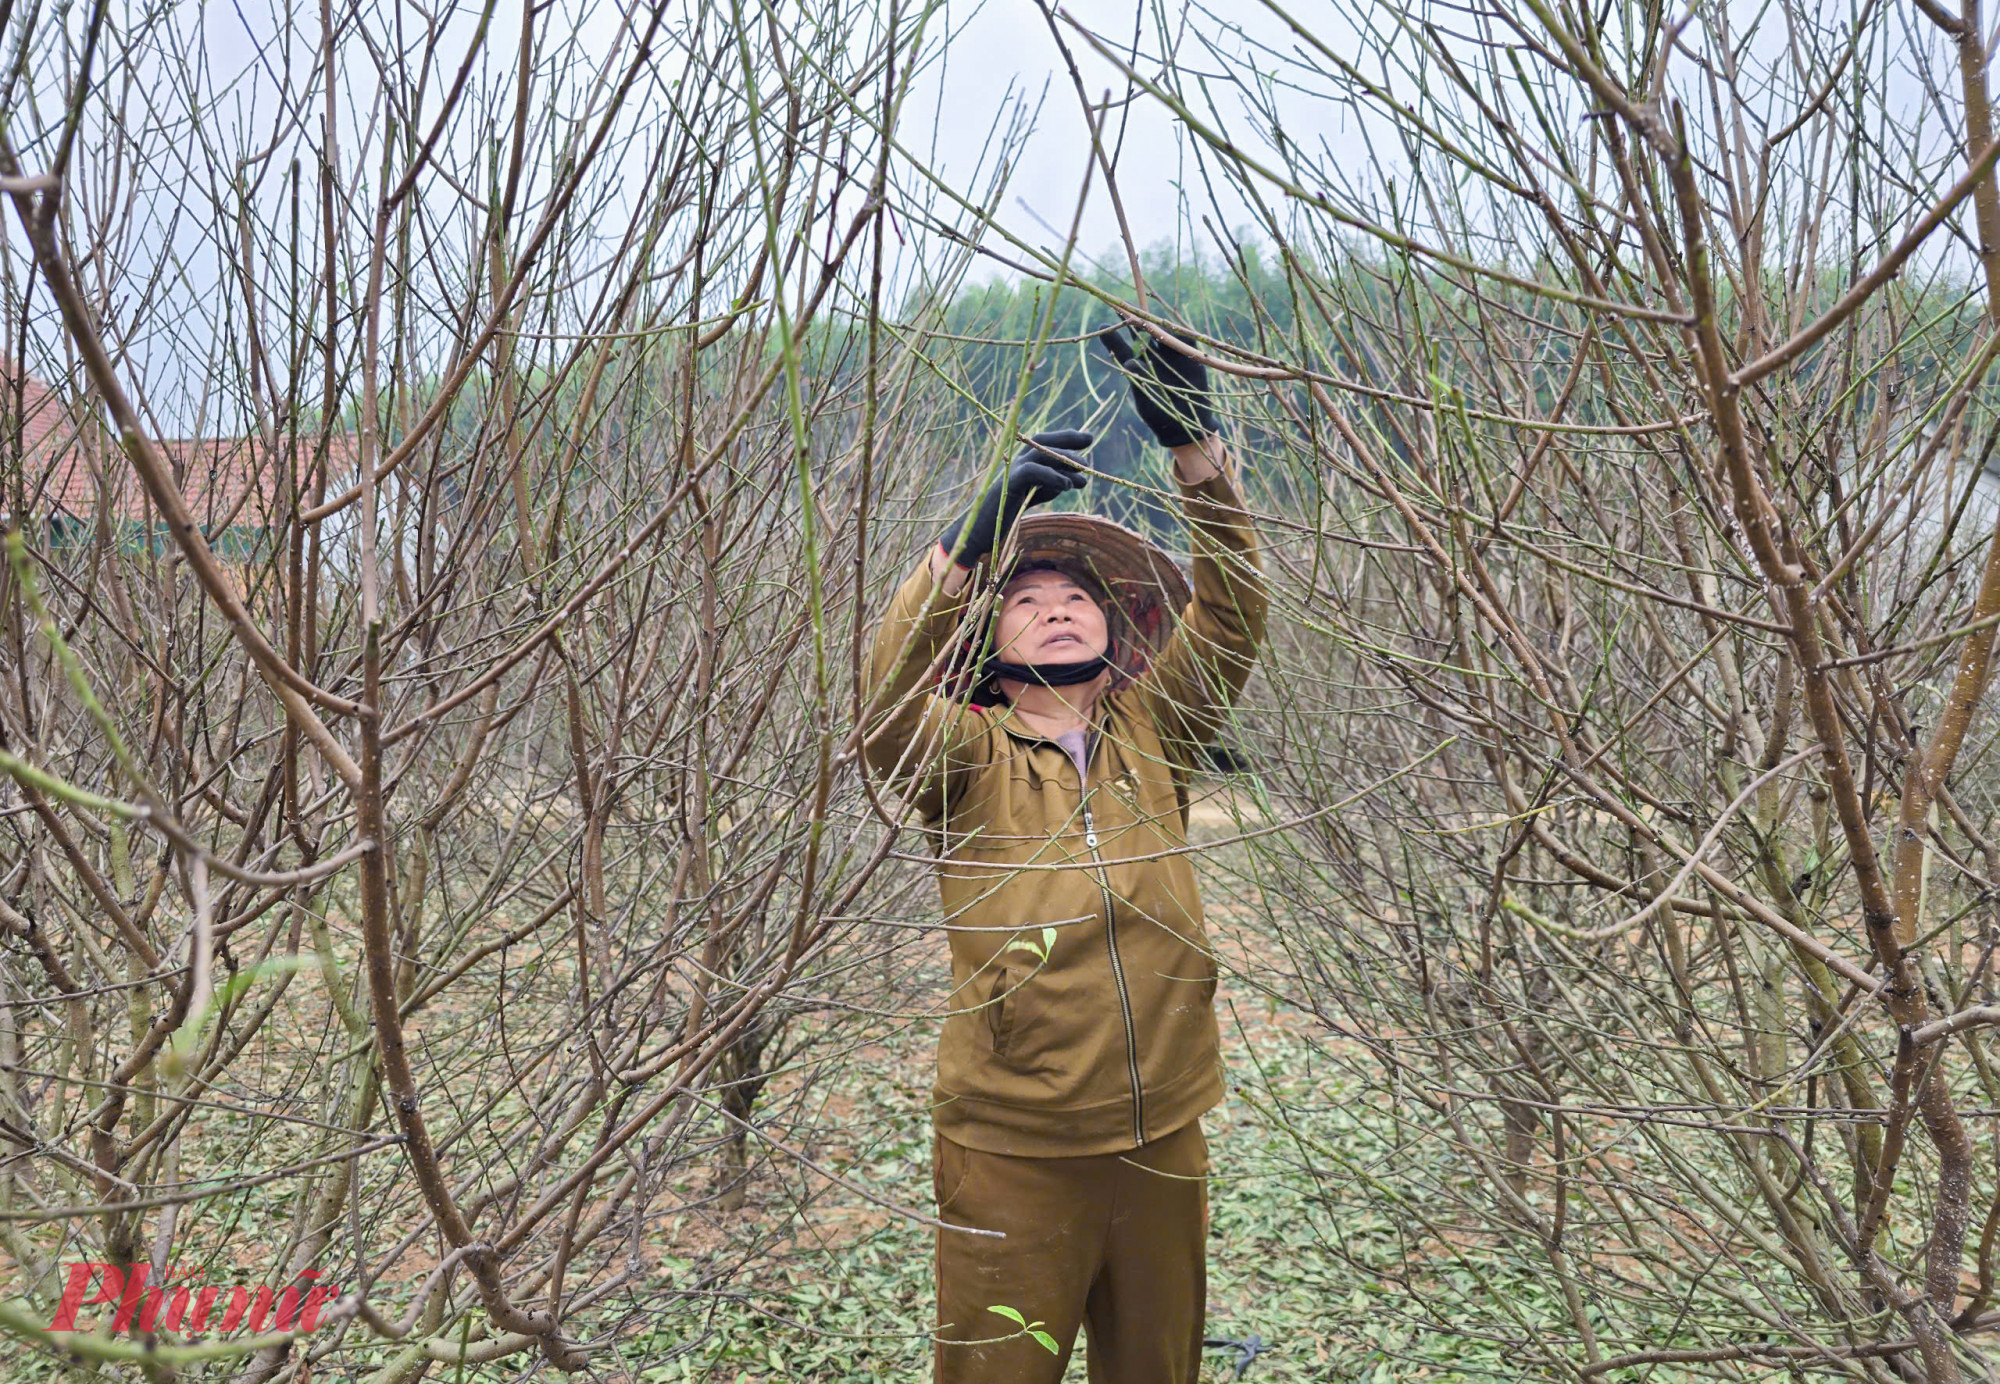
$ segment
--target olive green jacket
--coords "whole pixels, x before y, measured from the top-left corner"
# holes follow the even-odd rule
[[[933,844],[950,938],[954,986],[939,1051],[934,1116],[940,1134],[968,1148],[1011,1155],[1077,1156],[1124,1150],[1171,1133],[1220,1100],[1222,1089],[1213,1003],[1217,969],[1205,937],[1194,872],[1185,850],[1189,779],[1229,702],[1242,690],[1263,635],[1267,599],[1254,530],[1234,482],[1220,477],[1182,488],[1193,546],[1192,597],[1169,643],[1142,678],[1113,689],[1099,704],[1083,782],[1067,750],[1024,729],[1004,705],[986,712],[936,692],[936,667],[958,647],[967,598],[946,596],[922,566],[898,590],[875,637],[868,675],[867,762],[881,781],[909,797]]]

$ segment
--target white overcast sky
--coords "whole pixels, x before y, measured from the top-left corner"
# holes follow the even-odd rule
[[[1031,129],[1003,149],[1012,166],[1011,184],[997,211],[1000,227],[1034,246],[1056,250],[1069,226],[1091,151],[1087,127],[1058,45],[1035,0],[949,0],[930,26],[931,59],[909,99],[899,134],[906,147],[929,155],[947,183],[969,191],[990,173],[994,125],[1019,101],[1037,108]],[[1253,71],[1265,78],[1290,141],[1321,153],[1320,174],[1367,184],[1374,155],[1395,158],[1396,141],[1377,139],[1371,149],[1354,106],[1322,93],[1309,96],[1287,85],[1285,58],[1295,43],[1273,11],[1253,0],[1064,0],[1065,11],[1118,45],[1138,37],[1140,71],[1157,70],[1162,30],[1180,36],[1175,62],[1189,83],[1217,65],[1193,33],[1228,45],[1236,78]],[[1141,249],[1166,244],[1188,253],[1215,249],[1205,216],[1233,234],[1255,224],[1248,208],[1234,200],[1215,208],[1195,165],[1195,142],[1169,110],[1144,92],[1130,97],[1124,76],[1065,28],[1092,101],[1110,92],[1119,185],[1134,237]],[[168,10],[168,24],[206,54],[219,116],[241,122],[245,149],[261,147],[257,131],[276,115],[271,53],[257,50],[293,14],[292,43],[311,42],[317,11],[295,12],[292,0],[240,0]],[[181,252],[171,295],[184,300],[185,319],[163,302],[163,329],[135,347],[130,367],[156,383],[188,379],[187,361],[210,355],[198,321],[214,273],[184,216],[154,242]],[[1114,211],[1100,179],[1093,184],[1077,238],[1082,262],[1124,272]],[[587,51],[599,29],[610,44],[623,0],[546,0],[551,24],[564,24]],[[1331,48],[1342,48],[1340,5],[1319,0],[1286,0]],[[344,62],[345,112],[367,108],[371,70],[359,48]],[[1226,81],[1219,84],[1222,118],[1235,136],[1253,136],[1254,120],[1241,119]],[[494,34],[517,32],[521,0],[499,0]],[[512,42],[497,38],[480,61],[510,69]],[[450,23],[469,33],[478,5],[459,0]],[[1008,274],[996,260],[974,267],[975,280]],[[1349,50],[1376,74],[1357,37]],[[60,63],[42,76],[59,87]],[[1932,121],[1927,137],[1935,140],[1943,122]],[[1393,21],[1399,11],[1370,11]],[[1776,42],[1782,25],[1761,41]]]
[[[1003,149],[1014,169],[997,217],[1001,227],[1036,246],[1058,249],[1070,224],[1091,151],[1088,130],[1062,54],[1035,0],[948,0],[929,25],[930,59],[911,93],[899,134],[908,149],[928,154],[940,176],[964,190],[990,176],[995,125],[1024,104],[1035,109],[1031,129]],[[1116,141],[1118,183],[1135,240],[1142,249],[1162,244],[1213,251],[1199,218],[1216,213],[1190,159],[1190,142],[1172,114],[1144,92],[1130,97],[1125,77],[1064,29],[1092,100],[1111,94],[1110,136]],[[290,33],[294,64],[310,66],[315,17],[275,0],[245,0],[238,4],[189,6],[166,18],[180,43],[202,52],[217,117],[243,131],[238,138],[247,150],[269,143],[258,132],[277,116],[275,33]],[[179,267],[171,293],[187,316],[164,302],[154,320],[173,325],[132,344],[127,367],[164,390],[151,391],[170,413],[184,412],[183,393],[209,351],[199,318],[216,270],[185,210],[199,202],[199,188],[188,188],[195,200],[170,224],[163,210],[157,238],[141,231],[141,246],[168,246]],[[1123,45],[1138,37],[1141,70],[1157,70],[1160,24],[1187,25],[1183,0],[1066,0],[1075,19]],[[1124,273],[1116,219],[1101,179],[1095,179],[1080,223],[1077,258]],[[620,0],[557,0],[548,22],[568,25],[587,51],[600,31],[607,47],[617,33]],[[511,70],[521,0],[500,0],[483,65]],[[1337,140],[1347,112],[1323,101],[1286,112],[1295,132]],[[369,63],[356,44],[343,63],[343,115],[369,109]],[[1261,38],[1282,41],[1281,26],[1255,1],[1222,12]],[[468,39],[478,3],[466,0],[450,8],[448,52]],[[65,65],[51,60],[40,74],[44,103],[59,112]],[[1219,219],[1233,232],[1252,220],[1240,202],[1228,202]],[[989,259],[972,267],[973,280],[1009,276],[1004,264]],[[1219,20],[1196,12],[1192,22],[1214,33]],[[1178,56],[1185,62],[1197,45],[1189,42]]]
[[[962,179],[975,167],[1006,99],[1022,96],[1040,107],[1033,130],[1015,150],[1016,172],[999,218],[1004,228],[1038,245],[1057,247],[1068,230],[1091,151],[1088,128],[1061,52],[1034,0],[987,0],[982,4],[953,2],[949,10],[955,33],[922,90],[927,103],[911,103],[903,136],[913,141],[935,121],[935,145],[941,170]],[[1210,250],[1214,247],[1199,218],[1216,214],[1190,159],[1190,139],[1170,111],[1142,91],[1126,103],[1127,79],[1065,27],[1065,35],[1091,100],[1113,97],[1110,134],[1118,144],[1117,182],[1134,239],[1143,248],[1164,242]],[[1068,0],[1063,10],[1108,39],[1131,40],[1137,19],[1143,18],[1141,53],[1157,55],[1156,22],[1162,12],[1146,0]],[[1077,241],[1081,254],[1118,254],[1118,225],[1100,179],[1093,182]],[[1352,138],[1350,113],[1325,102],[1293,101],[1286,111],[1296,134],[1326,139],[1337,147]],[[1281,26],[1261,7],[1249,2],[1232,8],[1229,19],[1265,39],[1282,43]],[[1251,219],[1240,199],[1222,206],[1228,230],[1242,229]],[[992,265],[977,276],[1006,272]]]
[[[1038,106],[1033,130],[1016,149],[1012,189],[1000,211],[1001,225],[1033,243],[1055,246],[1068,229],[1090,155],[1088,127],[1058,48],[1033,0],[987,0],[981,7],[962,6],[958,32],[932,74],[927,103],[911,105],[907,135],[936,118],[935,147],[942,172],[963,176],[979,159],[1006,95],[1022,97]],[[1184,137],[1169,112],[1145,95],[1114,110],[1113,120],[1124,127],[1118,163],[1119,188],[1134,236],[1142,245],[1185,238],[1180,180],[1185,172]],[[1079,250],[1098,255],[1117,246],[1118,228],[1111,203],[1100,182],[1094,181],[1079,233]],[[1070,45],[1093,101],[1109,90],[1116,100],[1127,91],[1124,77],[1071,35]],[[1097,29],[1130,31],[1135,0],[1086,0],[1071,7],[1081,21]]]

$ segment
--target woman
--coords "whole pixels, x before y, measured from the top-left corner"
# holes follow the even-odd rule
[[[1206,1152],[1198,1117],[1223,1094],[1213,1002],[1216,973],[1184,840],[1190,776],[1248,674],[1264,629],[1266,597],[1255,536],[1217,427],[1204,366],[1168,343],[1145,339],[1136,353],[1114,328],[1105,339],[1130,380],[1134,406],[1172,456],[1192,540],[1192,596],[1170,560],[1128,529],[1090,516],[1020,514],[1085,482],[1079,468],[1089,433],[1042,434],[940,539],[896,593],[872,646],[867,761],[879,777],[908,797],[936,844],[956,990],[937,1055],[935,1177],[941,1220],[1001,1237],[939,1231],[936,1378],[943,1384],[1060,1380],[1079,1326],[1087,1328],[1089,1378],[1133,1384],[1197,1379],[1205,1302]],[[990,625],[968,620],[973,571],[997,554],[998,604]],[[1054,1351],[989,1308],[1014,1309],[1056,1343]]]

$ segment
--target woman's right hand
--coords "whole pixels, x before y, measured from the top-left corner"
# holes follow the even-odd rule
[[[1093,434],[1078,430],[1062,430],[1038,434],[1029,439],[1006,471],[942,534],[937,548],[953,565],[968,572],[998,547],[1023,510],[1087,485],[1088,477],[1082,473],[1082,454],[1094,443]],[[932,561],[933,574],[938,574],[939,562],[935,552]]]

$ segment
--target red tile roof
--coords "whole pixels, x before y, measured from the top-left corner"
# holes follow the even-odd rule
[[[21,377],[8,361],[0,360],[0,460],[20,455],[27,515],[44,518],[92,519],[103,507],[110,517],[125,522],[150,523],[157,517],[137,476],[88,396],[65,398],[32,374]],[[285,459],[270,455],[255,437],[158,440],[183,494],[198,520],[212,531],[227,527],[262,528],[274,523]],[[335,438],[334,472],[339,475],[351,449],[351,438]],[[0,501],[11,505],[14,491],[9,483]],[[17,430],[22,448],[15,452]]]

